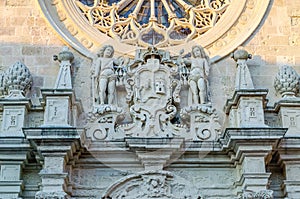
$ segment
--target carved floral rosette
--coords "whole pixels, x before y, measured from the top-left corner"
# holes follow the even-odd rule
[[[127,176],[111,185],[105,192],[101,198],[103,199],[107,199],[111,198],[116,199],[149,199],[153,198],[166,199],[184,199],[182,198],[190,199],[194,199],[201,198],[195,187],[187,180],[175,175],[170,172],[164,171],[149,171]]]

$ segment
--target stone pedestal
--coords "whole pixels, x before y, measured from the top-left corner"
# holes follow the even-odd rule
[[[23,164],[27,157],[27,153],[30,148],[29,142],[24,139],[24,135],[22,129],[26,124],[26,117],[28,109],[30,109],[31,105],[30,101],[24,98],[20,99],[16,98],[14,99],[1,99],[0,104],[3,108],[3,112],[1,129],[0,134],[0,198],[19,198],[23,190],[22,171]]]
[[[300,137],[300,98],[299,98],[293,97],[295,98],[288,98],[280,100],[279,102],[275,104],[275,111],[279,113],[279,118],[281,122],[282,127],[287,128],[288,128],[288,130],[285,136],[286,137]]]
[[[236,189],[238,194],[242,195],[249,194],[253,195],[258,194],[267,189],[270,173],[266,172],[266,164],[270,159],[272,149],[278,144],[278,139],[284,136],[286,129],[280,128],[276,129],[266,128],[259,128],[255,129],[253,128],[249,129],[243,128],[244,129],[236,128],[230,128],[225,131],[224,137],[226,145],[234,150],[234,155],[231,159],[237,163],[238,175],[239,176],[235,184]]]
[[[82,141],[84,141],[85,137],[85,131],[72,128],[40,128],[38,129],[26,129],[24,130],[28,140],[32,141],[36,144],[38,152],[40,153],[44,161],[44,166],[40,174],[42,181],[41,191],[36,194],[36,198],[40,199],[45,198],[49,199],[56,198],[63,199],[69,197],[69,193],[70,191],[68,185],[68,173],[66,165],[69,161],[80,153],[77,153],[81,146]]]
[[[266,127],[264,120],[264,109],[266,102],[266,97],[268,90],[266,89],[245,89],[243,90],[239,90],[235,91],[234,96],[226,102],[225,109],[226,114],[229,114],[229,126],[232,127],[242,128],[245,127]]]
[[[42,92],[46,105],[45,106],[44,123],[43,127],[71,127],[73,124],[73,117],[71,109],[71,103],[74,98],[73,94],[73,90],[59,89],[46,89],[42,90]]]
[[[0,138],[0,194],[0,198],[20,198],[24,186],[22,178],[22,169],[27,158],[27,154],[30,148],[30,143],[22,139],[9,137],[11,138]]]
[[[26,127],[26,117],[28,109],[32,106],[31,105],[30,100],[26,99],[1,99],[0,103],[3,107],[3,116],[1,128],[0,137],[24,137],[22,130],[23,127]]]

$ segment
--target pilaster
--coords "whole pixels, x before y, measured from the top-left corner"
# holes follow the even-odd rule
[[[281,122],[281,126],[288,129],[287,133],[286,133],[285,137],[300,137],[300,98],[296,97],[292,98],[289,98],[283,99],[279,101],[275,104],[275,112],[278,112],[279,118]]]
[[[266,102],[266,96],[269,90],[265,89],[245,89],[241,90],[236,90],[232,98],[226,101],[225,109],[225,113],[229,115],[229,127],[235,127],[239,128],[246,127],[266,127],[264,120],[264,109]]]
[[[284,192],[286,197],[290,199],[293,199],[300,198],[300,181],[299,177],[300,169],[299,165],[300,163],[300,138],[296,137],[287,137],[283,139],[282,139],[279,145],[279,151],[278,149],[279,157],[279,163],[281,164],[285,171],[285,179],[283,185]]]
[[[253,193],[259,193],[266,190],[268,186],[269,177],[271,173],[267,172],[265,168],[266,167],[266,163],[270,161],[271,153],[272,149],[274,149],[278,143],[278,139],[285,135],[286,129],[282,128],[239,128],[227,128],[224,135],[225,143],[225,147],[232,148],[235,154],[231,159],[236,162],[238,177],[235,185],[238,195]]]
[[[60,199],[69,198],[70,192],[68,185],[68,171],[67,164],[76,154],[77,156],[81,148],[81,144],[85,139],[85,133],[82,129],[68,128],[38,128],[34,129],[24,129],[24,133],[26,134],[28,140],[32,141],[35,144],[38,151],[42,157],[44,162],[44,166],[40,173],[42,181],[41,189],[36,195],[36,199],[51,199],[58,198]]]
[[[29,142],[25,140],[24,135],[21,129],[27,124],[26,119],[27,113],[31,106],[30,100],[23,98],[15,98],[13,99],[9,98],[5,98],[0,100],[0,104],[3,109],[2,123],[1,127],[0,136],[0,198],[20,198],[23,190],[24,186],[22,178],[22,169],[27,158],[27,154],[30,148]]]
[[[22,178],[22,170],[27,158],[27,154],[30,148],[30,144],[25,139],[21,138],[7,138],[1,137],[0,140],[0,198],[21,198],[21,196],[24,186]]]

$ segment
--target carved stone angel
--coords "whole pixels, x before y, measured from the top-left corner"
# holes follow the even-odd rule
[[[93,89],[94,99],[97,105],[98,104],[114,104],[116,99],[116,78],[117,78],[114,71],[114,65],[116,65],[119,63],[113,57],[114,52],[114,48],[110,45],[105,45],[99,50],[98,57],[95,61],[94,65],[92,68],[91,73],[92,75],[94,88]]]
[[[192,53],[193,57],[189,60],[185,60],[185,63],[191,65],[190,74],[188,80],[189,85],[192,96],[192,104],[205,104],[209,101],[208,90],[208,78],[210,66],[209,65],[209,58],[207,54],[205,53],[204,48],[198,45],[192,48]]]

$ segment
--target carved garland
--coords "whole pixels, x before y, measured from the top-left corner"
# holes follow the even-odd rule
[[[168,9],[168,4],[163,4],[165,12],[169,21],[164,23],[158,21],[157,15],[150,14],[150,20],[146,23],[134,17],[135,12],[138,16],[138,11],[132,10],[131,15],[126,18],[122,17],[118,12],[123,2],[130,2],[126,0],[121,1],[115,5],[105,6],[105,4],[95,0],[95,6],[87,7],[77,0],[68,1],[62,0],[56,0],[48,1],[38,0],[39,4],[47,19],[57,32],[73,47],[88,57],[93,57],[92,53],[103,44],[117,44],[116,54],[133,54],[136,48],[132,48],[132,44],[139,46],[144,46],[149,44],[145,38],[143,41],[143,34],[157,34],[157,38],[162,38],[155,42],[156,46],[160,47],[173,53],[178,53],[182,48],[189,52],[192,45],[199,44],[207,49],[213,62],[230,53],[247,39],[258,26],[265,14],[271,0],[260,1],[262,0],[212,0],[200,1],[194,8],[183,2],[187,1],[176,0],[177,4],[184,8],[183,10],[188,13],[187,18],[173,15]],[[96,14],[100,9],[103,13],[107,11],[110,15],[105,15],[102,25],[99,21],[102,15]],[[180,34],[171,34],[179,30],[180,31],[186,30],[188,35],[181,38]],[[204,6],[208,14],[207,16],[203,14]],[[153,8],[153,5],[149,4],[149,8]],[[138,2],[147,2],[145,0]],[[152,0],[148,2],[156,2]]]

